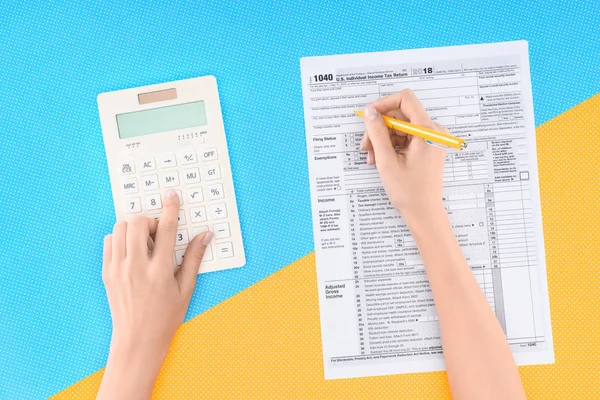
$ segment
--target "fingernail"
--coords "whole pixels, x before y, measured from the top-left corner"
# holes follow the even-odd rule
[[[176,194],[175,190],[171,189],[170,189],[165,192],[165,197],[167,198],[171,198],[176,196]]]
[[[377,117],[378,113],[376,109],[370,104],[368,104],[364,109],[364,117],[365,121],[371,121]]]
[[[204,246],[208,246],[210,243],[213,237],[213,232],[209,231],[207,231],[207,232],[203,239],[202,238],[202,243]]]

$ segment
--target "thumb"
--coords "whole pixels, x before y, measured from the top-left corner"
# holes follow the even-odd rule
[[[211,230],[197,236],[190,242],[184,255],[181,267],[175,275],[182,293],[183,293],[190,297],[194,290],[196,284],[196,280],[200,265],[205,253],[206,249],[213,237]]]
[[[364,117],[367,134],[372,144],[375,155],[375,159],[377,160],[378,169],[382,168],[384,169],[396,161],[396,155],[394,147],[391,140],[389,130],[379,112],[369,103],[364,110]]]

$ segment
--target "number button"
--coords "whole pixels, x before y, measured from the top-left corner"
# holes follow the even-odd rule
[[[148,210],[152,210],[161,209],[162,207],[162,202],[160,194],[155,194],[148,196],[146,199],[146,209]]]
[[[209,200],[213,200],[220,199],[224,197],[223,188],[222,184],[216,184],[207,187],[207,196]]]
[[[232,242],[226,242],[222,243],[218,243],[215,245],[218,258],[228,258],[233,256],[233,249]]]
[[[216,148],[206,148],[202,153],[202,161],[204,162],[208,161],[217,160],[218,159],[217,150]]]
[[[171,187],[178,186],[180,182],[179,181],[179,175],[177,171],[171,171],[171,172],[163,174],[162,179],[162,183],[163,187]]]
[[[129,214],[141,212],[141,201],[139,197],[133,197],[135,198],[130,198],[127,200],[126,207],[126,213]]]
[[[230,231],[229,224],[226,222],[222,223],[216,224],[214,226],[214,234],[216,239],[219,239],[226,238],[230,237]]]
[[[194,238],[201,233],[204,232],[208,231],[208,226],[200,226],[198,227],[194,227],[192,230],[192,238]]]
[[[185,210],[181,209],[180,209],[178,213],[178,225],[185,225],[186,221],[185,214]]]
[[[155,169],[156,167],[154,158],[151,158],[141,161],[139,165],[142,172],[151,171]]]
[[[180,206],[183,205],[183,200],[182,191],[180,190],[175,190],[175,191],[178,196],[180,202]]]
[[[177,162],[174,154],[170,153],[169,154],[165,154],[161,156],[159,160],[159,164],[161,168],[168,168],[173,167],[177,165]]]
[[[176,241],[176,246],[180,245],[184,245],[189,243],[188,231],[185,229],[177,232]]]
[[[120,167],[120,173],[124,175],[127,174],[131,174],[135,172],[135,168],[134,163],[132,160],[127,160],[123,162],[122,163]]]
[[[198,187],[199,188],[195,188],[187,189],[187,194],[188,202],[191,204],[198,203],[203,201],[202,189]]]
[[[131,178],[127,179],[122,182],[123,190],[124,193],[127,194],[137,193],[138,191],[138,182],[136,178]]]
[[[209,181],[219,179],[221,178],[221,174],[219,165],[215,164],[207,167],[204,170],[206,180]]]
[[[184,165],[192,164],[197,163],[197,156],[195,151],[191,150],[190,151],[186,151],[182,152],[180,156],[181,162]]]
[[[207,220],[206,212],[205,207],[201,206],[203,207],[190,208],[190,216],[191,220],[193,223],[198,222],[203,222]]]
[[[210,209],[211,217],[213,220],[226,218],[227,216],[227,212],[226,207],[224,203],[218,203],[220,204],[216,204],[210,205]]]
[[[156,190],[159,188],[158,177],[157,175],[148,175],[150,176],[146,176],[142,177],[142,181],[143,185],[145,191],[149,191]]]
[[[184,180],[185,184],[189,184],[198,183],[200,182],[200,173],[198,168],[189,168],[184,171]]]

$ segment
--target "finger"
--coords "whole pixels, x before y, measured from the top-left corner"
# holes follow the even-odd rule
[[[399,110],[402,116],[409,121],[416,124],[427,127],[432,127],[432,121],[422,105],[412,90],[406,89],[399,92],[380,99],[373,103],[373,105],[379,112],[384,113],[392,112],[394,110]]]
[[[173,190],[168,190],[163,197],[163,210],[156,229],[156,234],[154,250],[154,254],[155,254],[166,259],[172,259],[174,249],[176,240],[176,236],[178,224],[178,214],[180,202],[176,192]]]
[[[137,216],[130,219],[128,223],[127,234],[127,256],[130,258],[142,255],[147,255],[148,248],[149,228],[149,218]]]
[[[374,153],[377,158],[379,165],[385,168],[385,166],[393,164],[396,160],[395,152],[391,142],[389,130],[386,125],[382,117],[372,105],[367,105],[364,110],[364,117],[368,135],[373,147]]]
[[[109,234],[104,237],[103,246],[103,265],[102,267],[104,272],[107,271],[111,263],[112,253],[112,236]]]
[[[375,165],[375,155],[373,150],[369,150],[367,154],[367,164],[370,165]]]
[[[200,265],[205,253],[206,249],[213,237],[213,234],[210,230],[202,234],[197,236],[190,242],[184,255],[181,267],[177,272],[176,276],[181,292],[188,297],[191,297],[195,287]]]
[[[127,254],[126,249],[126,242],[127,222],[123,221],[117,221],[113,229],[112,240],[112,254],[111,261],[119,261],[125,259]]]

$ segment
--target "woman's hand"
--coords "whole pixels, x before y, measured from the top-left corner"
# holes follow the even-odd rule
[[[442,187],[445,157],[445,150],[427,144],[421,139],[387,128],[381,114],[447,133],[446,128],[432,121],[413,92],[409,90],[404,90],[398,93],[383,98],[365,107],[364,116],[366,131],[361,144],[361,150],[368,151],[367,162],[376,165],[389,199],[404,217],[417,216],[430,212],[430,210],[443,208],[442,199]],[[396,147],[403,148],[397,152]]]
[[[103,279],[106,289],[113,322],[113,329],[109,359],[98,398],[148,398],[174,335],[184,318],[195,287],[198,270],[206,248],[213,236],[212,232],[206,232],[194,238],[189,244],[180,269],[176,273],[173,258],[178,222],[179,200],[176,193],[171,190],[165,193],[163,200],[163,212],[159,221],[143,217],[134,217],[128,222],[116,222],[112,235],[106,236],[104,243]]]

